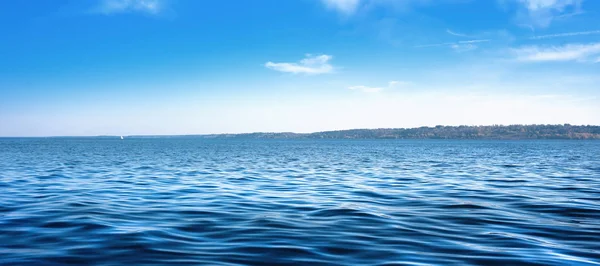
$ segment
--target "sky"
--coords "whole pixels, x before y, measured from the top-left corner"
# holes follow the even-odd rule
[[[49,0],[0,1],[0,136],[156,135],[261,132],[309,132],[357,128],[385,128],[448,125],[536,124],[600,124],[600,1],[592,0],[236,0]]]

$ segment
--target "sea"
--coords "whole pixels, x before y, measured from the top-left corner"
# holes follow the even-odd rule
[[[110,138],[0,138],[0,265],[421,265],[600,265],[600,141],[548,140],[304,140],[210,139],[196,137]]]

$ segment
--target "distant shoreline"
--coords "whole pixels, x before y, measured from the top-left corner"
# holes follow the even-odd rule
[[[409,128],[352,129],[309,133],[277,132],[264,132],[229,134],[199,134],[177,135],[129,135],[124,138],[156,138],[160,137],[181,138],[232,139],[445,139],[468,140],[523,140],[548,139],[600,140],[600,126],[590,125],[575,125],[565,124],[563,125],[520,125],[464,126],[444,126]],[[69,138],[84,137],[107,138],[120,138],[120,136],[105,136],[49,136],[45,138]],[[4,138],[22,138],[20,137],[0,137]]]

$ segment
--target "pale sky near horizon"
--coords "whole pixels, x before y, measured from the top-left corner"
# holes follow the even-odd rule
[[[66,0],[44,1],[0,1],[0,136],[39,136],[193,134],[259,132],[308,132],[356,128],[380,128],[446,125],[534,124],[600,124],[600,1],[588,0],[299,0],[214,1],[170,0]]]

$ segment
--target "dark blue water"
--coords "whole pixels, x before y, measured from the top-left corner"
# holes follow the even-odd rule
[[[185,138],[131,139],[63,139],[0,139],[0,264],[68,264],[131,265],[154,264],[264,265],[270,264],[337,265],[600,265],[600,141],[506,141],[288,140],[210,140]]]

